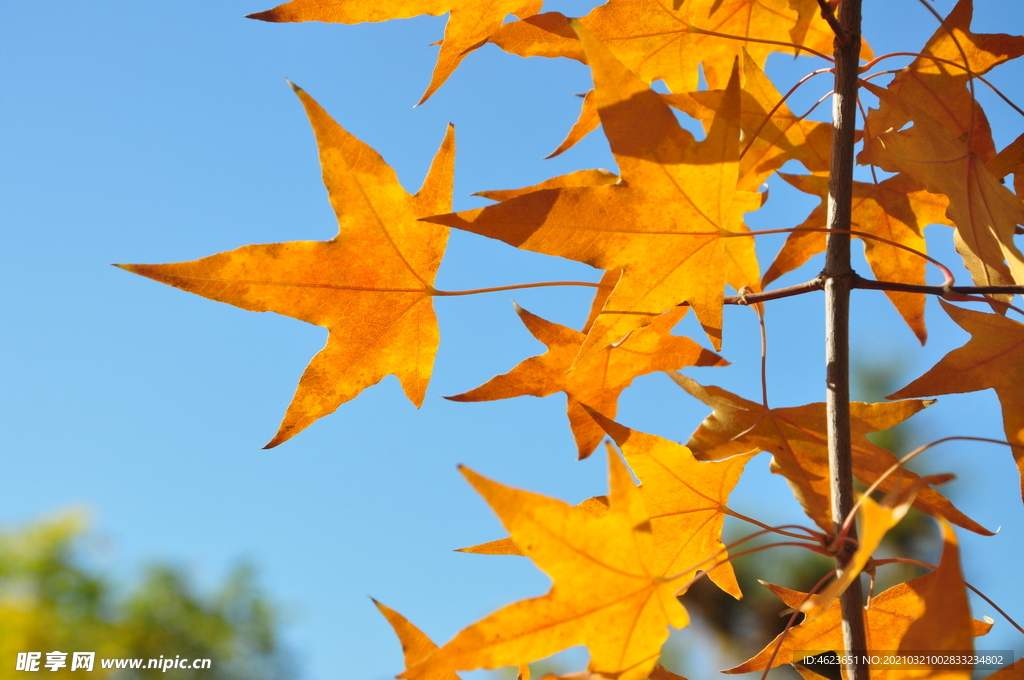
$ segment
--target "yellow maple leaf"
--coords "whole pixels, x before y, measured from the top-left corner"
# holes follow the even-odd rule
[[[892,129],[872,137],[859,158],[861,162],[874,164],[887,171],[904,173],[932,193],[944,194],[949,200],[947,215],[955,226],[963,246],[970,253],[963,255],[977,285],[1004,285],[1007,277],[1019,284],[1024,284],[1024,256],[1014,243],[1015,225],[1024,223],[1024,205],[986,166],[982,159],[960,139],[915,102],[866,82],[862,84],[880,99],[901,111],[915,123],[911,128],[897,131]]]
[[[685,581],[684,576],[662,577],[653,572],[651,523],[643,501],[627,469],[618,456],[610,455],[610,510],[598,518],[555,499],[506,487],[463,468],[463,474],[487,501],[524,554],[555,581],[548,594],[508,605],[458,633],[454,639],[398,677],[421,680],[440,670],[492,669],[531,662],[572,646],[585,644],[591,653],[590,671],[621,680],[643,680],[652,672],[670,627],[680,628],[688,624],[688,615],[674,595]]]
[[[943,307],[953,320],[973,336],[967,344],[950,352],[927,372],[888,398],[899,399],[918,396],[963,393],[991,388],[995,389],[1002,407],[1004,427],[1021,479],[1022,498],[1024,498],[1024,325],[1000,315],[978,312],[957,307],[940,300]]]
[[[602,186],[557,188],[533,192],[481,209],[435,217],[429,220],[498,239],[523,249],[571,258],[605,270],[621,269],[621,276],[579,351],[579,359],[618,340],[684,300],[691,305],[716,349],[721,348],[721,325],[724,287],[727,281],[737,287],[754,283],[747,280],[758,269],[751,238],[728,238],[728,234],[743,231],[742,213],[761,207],[763,195],[738,190],[739,86],[736,68],[717,117],[704,141],[698,142],[680,126],[659,95],[626,68],[586,29],[578,28],[594,74],[598,111],[622,175],[618,183]]]
[[[202,296],[253,311],[272,311],[329,329],[328,343],[307,366],[279,429],[267,447],[277,446],[390,374],[398,376],[406,395],[417,407],[422,405],[440,338],[432,303],[433,283],[444,252],[448,228],[419,221],[421,217],[450,210],[455,147],[453,130],[450,126],[418,194],[408,195],[392,170],[375,151],[343,129],[307,93],[296,87],[317,138],[324,180],[339,223],[339,235],[330,241],[301,241],[247,246],[190,262],[155,265],[118,265],[124,269]]]
[[[583,408],[583,403],[612,419],[616,415],[619,394],[637,377],[658,371],[681,369],[685,366],[723,366],[729,364],[718,355],[702,348],[689,338],[673,335],[669,332],[689,310],[685,307],[678,307],[657,318],[653,323],[633,333],[622,343],[595,351],[568,371],[586,337],[584,333],[545,320],[516,305],[516,311],[523,323],[534,337],[549,348],[543,355],[528,358],[507,373],[495,377],[479,387],[447,398],[454,401],[471,402],[503,399],[527,395],[541,398],[561,391],[567,395],[567,414],[581,460],[594,451],[605,432]]]
[[[887,89],[894,94],[928,111],[956,138],[962,139],[969,133],[971,137],[970,149],[986,162],[995,154],[991,129],[983,110],[967,88],[969,76],[963,67],[968,67],[973,75],[983,75],[999,64],[1024,55],[1024,37],[1004,34],[976,34],[969,29],[973,14],[973,0],[959,0],[911,64],[899,70]],[[910,120],[906,112],[883,100],[879,109],[870,112],[864,127],[869,134],[876,135],[890,129],[899,130]]]
[[[702,386],[686,376],[671,371],[670,377],[688,393],[714,409],[686,444],[701,460],[716,460],[757,449],[773,454],[772,471],[785,476],[808,516],[827,532],[833,531],[829,487],[825,403],[819,403],[787,408],[771,408],[747,400],[715,386]],[[887,429],[903,421],[932,403],[920,400],[907,400],[893,403],[870,404],[859,402],[851,402],[852,463],[854,476],[864,484],[871,485],[897,460],[892,453],[867,441],[866,434]],[[946,518],[958,525],[985,536],[993,534],[962,513],[937,491],[925,487],[917,496],[913,506],[926,513]],[[887,493],[900,484],[920,479],[916,474],[903,470],[899,477],[889,476],[878,488]]]

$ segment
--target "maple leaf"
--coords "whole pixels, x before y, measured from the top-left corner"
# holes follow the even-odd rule
[[[591,416],[618,444],[628,464],[641,483],[640,492],[649,512],[653,539],[653,573],[660,576],[678,574],[692,579],[698,571],[707,571],[709,578],[727,593],[739,599],[742,595],[721,536],[725,516],[730,513],[726,503],[746,464],[754,454],[736,455],[725,460],[708,462],[698,461],[687,448],[663,438],[629,429],[588,408]],[[507,538],[460,550],[469,553],[485,554],[523,555],[513,539]],[[574,507],[593,516],[603,516],[608,510],[608,498],[594,497]]]
[[[455,146],[453,127],[449,128],[418,194],[408,195],[379,154],[339,126],[306,92],[294,87],[308,114],[317,140],[325,184],[339,223],[339,235],[330,241],[301,241],[247,246],[194,261],[159,265],[117,265],[124,269],[199,295],[253,311],[272,311],[329,329],[327,344],[307,366],[278,431],[266,448],[278,445],[390,374],[397,375],[407,397],[418,407],[422,404],[440,339],[431,299],[434,279],[446,246],[448,228],[418,221],[420,217],[450,210]]]
[[[516,305],[516,313],[533,336],[549,348],[543,355],[528,358],[507,373],[493,378],[482,386],[447,399],[465,402],[485,401],[524,396],[544,397],[562,391],[567,395],[567,414],[581,460],[594,451],[605,432],[584,410],[583,403],[609,417],[615,417],[619,395],[636,377],[658,371],[679,369],[685,366],[723,366],[729,363],[716,354],[702,348],[689,338],[671,335],[670,331],[688,311],[686,307],[677,307],[658,318],[650,325],[634,332],[622,343],[595,351],[568,371],[585,339],[585,334],[541,318]]]
[[[853,182],[851,229],[865,232],[925,253],[924,227],[931,223],[954,224],[945,216],[949,202],[946,196],[927,192],[903,173],[876,183]],[[870,239],[864,239],[865,255],[874,274],[878,280],[925,285],[925,259],[907,251]],[[763,286],[804,264],[811,257],[825,250],[827,235],[823,232],[796,232],[791,233],[762,280]],[[797,229],[824,229],[827,225],[828,178],[778,173],[783,179],[801,191],[819,196],[821,202]],[[886,291],[887,296],[923,345],[927,338],[924,316],[925,295],[900,291]]]
[[[825,403],[818,403],[795,407],[773,409],[747,400],[715,386],[701,386],[690,378],[672,371],[669,376],[688,393],[714,409],[690,438],[686,444],[700,460],[720,460],[755,448],[773,454],[772,472],[784,475],[808,516],[827,532],[833,531],[829,486]],[[867,486],[873,483],[898,460],[892,453],[868,441],[865,434],[891,428],[934,402],[919,400],[907,400],[893,403],[873,404],[850,402],[853,475]],[[946,518],[958,525],[985,536],[993,534],[963,514],[938,492],[925,487],[917,496],[913,506],[926,513]],[[877,488],[888,493],[901,482],[913,482],[920,477],[905,469],[900,478],[888,477]]]
[[[904,112],[915,124],[911,128],[898,131],[890,130],[871,139],[859,158],[860,162],[873,164],[891,172],[903,172],[930,192],[944,194],[949,200],[947,215],[954,224],[963,246],[973,257],[964,256],[965,263],[978,285],[1002,285],[1007,277],[1020,284],[1024,284],[1024,256],[1014,243],[1015,224],[1024,224],[1024,204],[1000,182],[980,158],[943,125],[917,105],[891,92],[862,81],[863,85],[883,101]]]
[[[438,649],[437,645],[431,641],[429,637],[399,613],[371,598],[376,607],[385,617],[392,627],[402,646],[406,669],[418,663]],[[451,672],[442,671],[423,676],[422,680],[460,680],[459,676]]]
[[[831,125],[797,118],[783,102],[780,106],[781,95],[749,54],[742,50],[742,87],[739,125],[744,140],[752,140],[739,162],[739,189],[756,191],[768,177],[790,160],[798,160],[813,173],[827,173],[829,169]],[[661,95],[665,102],[702,122],[705,131],[709,130],[727,92],[716,90]],[[596,128],[600,121],[592,89],[584,97],[580,115],[565,139],[550,157],[563,153]],[[772,115],[767,114],[779,105]]]
[[[700,461],[684,446],[656,436],[629,429],[595,412],[589,411],[596,422],[615,440],[630,467],[641,482],[641,495],[650,514],[654,546],[653,573],[661,575],[682,574],[691,580],[699,571],[707,571],[710,578],[726,592],[739,599],[742,595],[721,537],[725,516],[730,513],[726,503],[746,464],[754,454],[741,454],[719,461],[708,462]]]
[[[926,373],[889,397],[893,399],[930,395],[964,393],[991,388],[995,389],[1001,404],[1006,437],[1012,446],[1013,455],[1021,478],[1022,499],[1024,496],[1024,325],[1000,315],[978,312],[957,307],[940,300],[943,308],[952,319],[972,336],[966,345],[950,352]]]
[[[818,14],[818,4],[809,0],[610,0],[580,19],[580,23],[607,44],[617,58],[647,83],[662,79],[672,92],[690,92],[698,90],[698,70],[701,66],[708,87],[715,90],[726,87],[733,61],[746,49],[762,69],[769,54],[778,51],[796,54],[801,51],[793,43],[818,52],[831,53],[834,35]],[[581,46],[565,15],[554,12],[538,15],[504,25],[488,39],[508,52],[523,56],[566,57],[587,63],[592,57],[587,49]],[[861,55],[871,58],[871,50],[865,45]]]
[[[973,75],[983,75],[996,66],[1024,54],[1024,37],[1001,34],[976,34],[969,30],[973,14],[973,0],[960,0],[911,64],[898,71],[888,90],[904,101],[911,101],[928,112],[957,139],[970,134],[970,149],[986,162],[995,152],[991,130],[985,114],[966,86],[970,77],[963,67],[968,68]],[[880,109],[870,111],[864,128],[872,134],[901,129],[910,119],[906,111],[883,100]]]
[[[941,521],[945,541],[941,563],[935,571],[891,588],[872,598],[864,611],[868,650],[940,651],[947,650],[965,651],[974,648],[971,638],[987,634],[992,626],[991,620],[981,621],[971,619],[967,605],[966,591],[959,564],[959,551],[956,538],[948,524]],[[844,651],[840,602],[836,601],[816,619],[807,620],[778,636],[759,653],[744,663],[722,672],[732,674],[746,673],[797,661],[800,652]],[[809,599],[807,594],[772,584],[763,583],[790,608],[798,609]],[[897,680],[907,677],[907,670],[884,668],[871,669],[871,677],[877,680]],[[768,666],[777,646],[778,651]]]
[[[689,302],[716,349],[720,349],[724,284],[741,268],[745,278],[758,269],[751,238],[728,239],[728,234],[742,231],[742,213],[761,207],[763,195],[737,190],[739,93],[736,69],[720,110],[705,140],[697,143],[689,132],[682,129],[659,95],[623,66],[599,40],[580,27],[581,40],[592,64],[599,114],[621,172],[621,180],[612,185],[550,189],[530,193],[480,209],[428,219],[493,238],[524,249],[574,259],[605,270],[622,269],[622,275],[580,349],[579,360],[652,321],[659,314],[685,300]]]
[[[572,646],[586,644],[591,654],[589,671],[622,680],[643,680],[652,671],[670,627],[680,628],[688,624],[688,615],[675,596],[684,581],[683,576],[661,577],[652,572],[652,538],[650,521],[641,496],[624,464],[616,455],[610,455],[610,504],[608,512],[598,517],[582,512],[561,501],[500,485],[464,468],[462,473],[489,503],[521,550],[555,581],[547,595],[508,605],[458,633],[454,639],[398,677],[421,680],[437,670],[467,670],[524,664]]]
[[[449,12],[449,17],[437,62],[430,82],[419,103],[424,103],[449,77],[468,54],[483,45],[509,14],[524,18],[534,15],[542,8],[542,0],[400,0],[396,2],[376,3],[359,0],[292,0],[270,10],[248,15],[248,17],[270,22],[293,22],[316,21],[346,24],[383,21],[426,15],[438,16]]]

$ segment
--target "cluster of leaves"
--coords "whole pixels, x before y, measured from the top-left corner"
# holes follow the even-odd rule
[[[760,404],[677,373],[683,367],[725,365],[724,357],[670,332],[691,307],[714,350],[721,351],[724,304],[753,304],[821,288],[821,280],[768,293],[763,287],[825,249],[832,127],[793,114],[763,70],[771,52],[817,56],[828,73],[832,43],[847,41],[827,0],[610,0],[578,20],[540,11],[540,2],[404,1],[382,6],[351,0],[296,0],[252,16],[267,21],[361,22],[451,13],[426,100],[471,52],[488,41],[521,56],[569,57],[589,65],[595,83],[559,154],[600,125],[620,171],[580,170],[523,189],[483,192],[495,205],[451,214],[455,134],[449,127],[419,192],[410,196],[380,156],[337,124],[305,91],[295,87],[316,135],[323,175],[340,230],[332,241],[251,245],[190,262],[122,268],[191,292],[254,311],[273,311],[328,328],[328,344],[309,364],[270,447],[281,444],[389,374],[397,376],[410,402],[422,404],[440,338],[431,298],[478,293],[434,288],[450,227],[497,239],[516,247],[582,262],[604,271],[597,288],[589,317],[579,332],[516,308],[525,327],[549,349],[452,400],[478,401],[565,393],[579,458],[588,457],[608,435],[623,458],[609,445],[610,492],[575,506],[499,484],[467,469],[462,472],[500,518],[511,537],[464,550],[477,553],[526,555],[555,581],[550,593],[501,608],[439,648],[399,614],[379,604],[404,644],[408,680],[450,680],[458,670],[520,666],[578,644],[590,649],[587,677],[635,680],[678,677],[656,663],[670,627],[685,627],[690,619],[678,597],[703,574],[736,599],[742,595],[720,533],[728,514],[828,556],[840,550],[853,517],[832,517],[825,404],[770,409],[765,388]],[[1024,135],[998,152],[974,88],[993,67],[1024,54],[1024,36],[971,32],[972,1],[961,0],[909,64],[896,71],[870,73],[884,59],[862,45],[860,163],[889,173],[886,179],[853,183],[851,234],[862,239],[876,281],[855,278],[855,287],[882,289],[923,344],[925,295],[941,295],[944,309],[973,339],[883,403],[851,403],[854,477],[869,489],[859,501],[860,538],[851,562],[815,594],[768,586],[805,620],[732,673],[791,663],[793,649],[843,649],[839,595],[861,572],[882,564],[871,554],[911,505],[941,521],[944,549],[935,571],[878,594],[864,607],[871,649],[968,649],[992,625],[971,619],[953,525],[990,535],[932,487],[950,476],[918,477],[864,435],[893,427],[931,404],[922,397],[995,388],[1003,410],[1006,440],[1024,481],[1024,325],[1006,316],[1024,281],[1024,256],[1013,241],[1024,221]],[[636,377],[667,370],[683,390],[713,409],[684,446],[615,423],[618,396]],[[763,182],[792,160],[808,172],[780,176],[795,187],[823,202],[797,227],[763,277],[745,215],[766,203]],[[748,461],[761,451],[772,455],[772,471],[785,477],[814,527],[772,528],[729,509],[728,500]],[[926,286],[924,226],[947,224],[975,287]],[[673,107],[700,121],[706,133],[701,142],[679,125]],[[945,301],[989,303],[993,311],[974,311]],[[1021,670],[1007,669],[992,677],[1020,677]],[[871,81],[893,74],[885,88]],[[660,79],[670,94],[650,89]],[[969,668],[947,674],[969,678]]]
[[[0,649],[5,659],[14,659],[20,651],[94,651],[99,658],[156,659],[171,650],[185,658],[212,659],[209,670],[175,670],[176,677],[221,680],[283,680],[296,674],[277,636],[278,617],[273,606],[255,583],[252,567],[241,565],[229,574],[214,593],[198,593],[182,569],[158,562],[149,566],[143,578],[128,591],[114,585],[110,579],[86,565],[85,522],[79,514],[63,514],[14,531],[0,532]],[[114,675],[141,680],[165,676],[160,669],[114,670],[101,668],[98,660],[93,671],[100,679]],[[0,678],[23,677],[13,663],[0,666]],[[77,677],[66,667],[55,672],[54,677]]]

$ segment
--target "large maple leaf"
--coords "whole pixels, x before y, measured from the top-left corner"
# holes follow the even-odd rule
[[[339,235],[330,241],[301,241],[247,246],[190,262],[156,265],[119,265],[124,269],[202,296],[253,311],[272,311],[329,329],[327,344],[307,366],[279,429],[267,447],[277,446],[391,373],[398,377],[407,396],[417,407],[422,404],[440,337],[432,304],[433,282],[447,242],[448,228],[422,222],[418,218],[450,210],[455,147],[453,129],[450,125],[419,193],[408,195],[392,170],[375,151],[343,129],[303,90],[295,89],[309,116],[318,144],[324,180],[339,223]]]
[[[650,515],[654,547],[654,573],[661,575],[681,574],[691,580],[698,571],[707,571],[710,578],[725,591],[738,599],[742,595],[721,537],[725,518],[731,512],[726,504],[747,463],[754,454],[741,454],[718,461],[700,462],[688,448],[666,439],[627,428],[597,413],[593,413],[594,419],[615,441],[641,484],[641,494]]]
[[[346,24],[383,21],[426,15],[436,16],[449,13],[449,17],[437,62],[429,84],[419,103],[425,102],[449,77],[468,54],[483,45],[509,14],[525,19],[541,10],[543,0],[401,0],[384,3],[367,2],[363,0],[292,0],[272,9],[249,15],[249,18],[272,22],[293,22],[316,21]]]
[[[725,517],[732,512],[725,505],[752,454],[742,454],[718,461],[698,461],[686,447],[659,437],[629,429],[591,410],[595,422],[614,439],[640,483],[641,495],[650,514],[653,539],[653,573],[662,576],[675,574],[693,578],[697,571],[707,571],[709,578],[726,592],[739,599],[742,595],[721,536]],[[523,555],[511,537],[463,549],[460,552],[499,555]],[[608,511],[608,498],[603,496],[588,499],[575,508],[599,518]]]
[[[1024,256],[1014,242],[1015,226],[1024,223],[1024,204],[986,166],[985,162],[958,137],[916,103],[900,95],[865,82],[863,86],[915,123],[911,128],[897,131],[892,129],[871,138],[859,158],[861,162],[874,164],[889,172],[903,172],[930,192],[944,194],[949,200],[947,215],[954,224],[960,239],[958,247],[977,285],[1005,285],[1007,277],[1019,284],[1024,284]]]
[[[739,127],[739,84],[736,69],[707,138],[699,143],[680,126],[662,98],[625,67],[586,29],[578,28],[594,74],[598,111],[622,175],[619,183],[603,186],[559,188],[533,192],[481,209],[436,217],[429,220],[498,239],[523,249],[571,258],[605,270],[622,269],[622,275],[580,349],[580,359],[650,322],[660,313],[686,300],[691,305],[716,349],[720,349],[724,285],[736,270],[735,261],[746,272],[758,270],[751,238],[728,239],[728,235],[743,230],[742,213],[761,207],[763,195],[737,190]]]
[[[928,574],[895,586],[872,598],[864,613],[868,651],[901,650],[908,652],[968,651],[974,647],[971,638],[987,634],[992,626],[991,620],[979,621],[970,617],[965,587],[959,563],[959,550],[957,540],[948,524],[943,521],[944,550],[938,569]],[[840,603],[836,601],[817,618],[802,623],[778,636],[753,658],[724,672],[732,674],[747,673],[798,661],[803,652],[844,651]],[[767,587],[789,607],[799,609],[809,598],[805,593],[766,583]],[[908,677],[906,670],[890,667],[871,668],[871,677],[877,680],[902,680]],[[970,678],[970,672],[957,671],[945,678]],[[912,677],[941,677],[916,674]]]
[[[888,398],[894,399],[970,392],[991,388],[995,389],[1001,404],[1006,437],[1012,446],[1013,455],[1021,478],[1022,499],[1024,496],[1024,325],[1000,315],[973,311],[957,307],[940,300],[943,307],[953,320],[973,336],[967,344],[949,353],[927,372]]]
[[[518,315],[531,334],[549,348],[543,355],[528,358],[507,373],[493,378],[481,386],[447,399],[466,402],[497,400],[527,395],[541,398],[561,391],[567,395],[567,414],[580,459],[588,457],[606,433],[583,408],[582,403],[613,419],[616,413],[619,395],[636,377],[659,371],[680,369],[686,366],[723,366],[729,364],[723,358],[701,347],[689,338],[671,335],[670,331],[688,311],[686,307],[678,307],[657,318],[653,323],[633,333],[622,343],[593,352],[568,371],[586,337],[586,327],[580,332],[543,319],[516,305]]]
[[[979,34],[969,31],[973,13],[973,0],[960,0],[910,65],[900,70],[888,87],[890,92],[927,110],[956,138],[962,139],[969,133],[971,138],[970,149],[985,161],[995,154],[990,126],[981,107],[967,88],[968,68],[973,75],[983,75],[999,64],[1024,54],[1024,37],[1001,34]],[[899,131],[909,120],[907,113],[883,100],[880,109],[871,111],[865,125],[866,132],[875,135],[891,129]]]
[[[773,454],[772,471],[786,478],[808,516],[827,532],[833,531],[830,500],[825,403],[819,403],[787,408],[771,408],[747,400],[715,386],[702,386],[688,377],[672,371],[669,376],[691,395],[714,409],[685,444],[702,460],[718,460],[755,449]],[[853,476],[866,485],[872,484],[898,460],[893,454],[867,440],[866,433],[888,429],[933,403],[919,400],[906,400],[901,402],[874,404],[850,402]],[[913,506],[926,513],[945,518],[974,532],[989,535],[993,534],[963,514],[938,492],[925,487],[917,496]],[[889,475],[878,488],[887,493],[900,484],[920,479],[917,474],[904,470],[901,476]]]
[[[458,633],[454,639],[398,677],[419,680],[439,670],[491,669],[531,662],[572,646],[585,644],[590,652],[590,671],[621,680],[643,680],[653,670],[670,626],[680,628],[688,624],[688,615],[675,596],[685,580],[683,576],[663,577],[653,573],[651,523],[643,501],[627,469],[618,456],[610,455],[610,508],[598,518],[555,499],[507,487],[463,469],[464,475],[489,503],[521,550],[555,581],[547,595],[508,605]]]
[[[931,223],[953,224],[945,215],[949,202],[945,195],[927,192],[905,175],[901,174],[876,183],[853,182],[851,225],[854,230],[871,234],[925,253],[924,227]],[[879,280],[924,285],[926,260],[921,256],[865,237],[865,255],[874,274]],[[789,237],[763,278],[762,285],[767,285],[784,274],[801,266],[811,257],[825,250],[826,236],[825,232],[795,231]],[[780,173],[781,177],[796,188],[819,197],[821,202],[798,228],[803,229],[824,229],[827,225],[828,178]],[[928,338],[924,318],[925,295],[900,291],[886,291],[887,296],[922,343]]]
[[[762,69],[770,52],[782,51],[797,54],[800,50],[794,44],[820,52],[831,53],[834,35],[818,14],[818,4],[808,0],[609,0],[578,21],[607,44],[616,57],[647,83],[662,79],[672,92],[690,92],[698,90],[698,71],[701,66],[708,88],[719,89],[726,87],[734,60],[746,49]],[[592,58],[588,50],[580,45],[565,16],[555,12],[538,15],[504,25],[489,38],[504,50],[523,56],[567,57],[587,63]],[[863,55],[870,59],[870,49],[865,44]]]

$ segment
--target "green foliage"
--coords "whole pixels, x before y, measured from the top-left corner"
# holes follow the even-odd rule
[[[42,651],[44,663],[47,652],[97,652],[92,678],[116,677],[130,679],[162,678],[217,680],[284,680],[297,674],[280,645],[277,629],[279,618],[275,608],[256,584],[253,567],[244,564],[234,569],[212,593],[199,592],[181,568],[163,563],[150,565],[139,582],[127,590],[88,564],[83,544],[87,526],[81,514],[65,513],[13,531],[0,531],[0,658],[14,660],[19,652]],[[211,659],[210,669],[169,669],[111,670],[100,667],[103,658],[173,658],[177,655],[190,659]],[[0,680],[24,675],[7,662],[0,666]],[[69,665],[47,677],[72,677]]]

